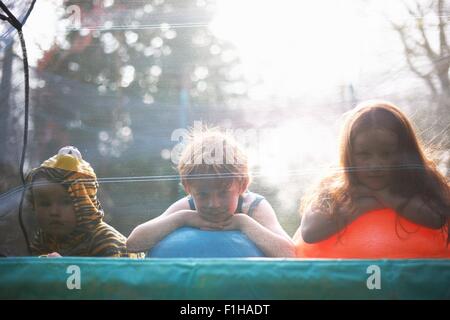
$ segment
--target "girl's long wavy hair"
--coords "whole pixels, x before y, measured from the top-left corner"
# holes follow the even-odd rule
[[[438,170],[435,163],[427,156],[421,143],[415,135],[415,131],[411,123],[407,118],[394,104],[383,101],[369,101],[359,105],[348,114],[341,130],[339,153],[340,153],[338,170],[321,180],[317,187],[304,197],[300,209],[300,214],[314,206],[314,207],[335,217],[338,208],[344,206],[350,210],[354,209],[352,198],[350,192],[350,187],[358,183],[356,172],[352,157],[355,136],[359,133],[371,129],[385,129],[397,134],[400,157],[399,162],[392,171],[393,177],[392,191],[406,197],[420,195],[425,203],[441,216],[443,226],[442,231],[446,233],[449,241],[450,191],[450,183]]]

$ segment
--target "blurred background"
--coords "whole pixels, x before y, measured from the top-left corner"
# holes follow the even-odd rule
[[[30,66],[30,126],[25,171],[37,166],[67,144],[76,146],[95,170],[101,182],[100,198],[106,213],[106,221],[127,236],[135,226],[160,214],[173,202],[184,195],[177,177],[172,155],[179,142],[175,130],[191,128],[195,123],[220,127],[233,133],[248,149],[251,156],[253,179],[251,190],[265,196],[273,206],[282,225],[291,236],[300,224],[298,209],[301,197],[338,159],[337,140],[343,114],[365,99],[384,99],[395,103],[413,120],[419,135],[430,149],[442,172],[448,176],[450,163],[450,90],[449,77],[450,55],[450,1],[438,0],[387,1],[383,0],[280,0],[276,1],[256,0],[85,0],[81,1],[39,0],[35,5],[24,28]],[[21,53],[17,33],[4,31],[0,41],[0,252],[9,255],[26,254],[17,216],[20,184],[19,166],[24,125],[24,80]],[[11,12],[23,10],[24,1],[11,2]]]

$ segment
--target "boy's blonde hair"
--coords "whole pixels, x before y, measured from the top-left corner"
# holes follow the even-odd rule
[[[246,189],[250,183],[250,177],[247,154],[234,138],[227,134],[222,133],[218,128],[205,128],[202,130],[191,131],[188,139],[188,143],[180,157],[178,165],[178,171],[180,175],[182,183],[185,189],[189,188],[192,182],[201,179],[218,179],[220,185],[229,186],[234,182],[238,182],[242,190]]]

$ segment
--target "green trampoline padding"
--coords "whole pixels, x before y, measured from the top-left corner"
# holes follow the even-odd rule
[[[450,299],[450,259],[434,260],[317,260],[253,258],[245,259],[150,259],[143,260],[94,258],[27,258],[5,258],[0,260],[0,298],[5,299],[225,299],[266,299],[270,300],[285,299]],[[372,264],[379,267],[381,289],[368,290],[367,283],[371,274],[367,271]],[[67,284],[68,278],[74,275],[69,267],[74,265],[79,267],[81,289],[68,289]]]

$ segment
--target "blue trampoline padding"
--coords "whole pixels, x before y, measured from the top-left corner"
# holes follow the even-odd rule
[[[52,258],[0,258],[0,299],[116,299],[195,300],[199,299],[236,300],[276,300],[313,299],[450,299],[450,259],[427,259],[423,260],[407,259],[388,260],[318,259],[241,258],[231,259],[140,259],[118,258],[78,258],[74,257]],[[372,273],[367,271],[374,266],[380,267],[381,289],[369,289],[367,285]],[[67,283],[72,275],[70,271],[72,266],[78,266],[80,274],[81,289],[68,289]]]
[[[265,257],[261,251],[246,235],[239,231],[209,231],[188,227],[183,227],[173,232],[167,236],[156,245],[148,252],[147,257],[158,258],[233,258],[256,257]]]

